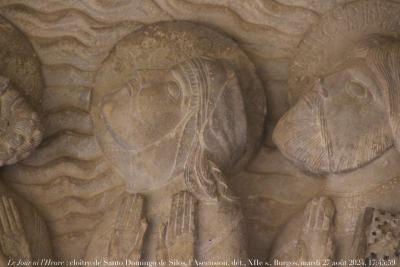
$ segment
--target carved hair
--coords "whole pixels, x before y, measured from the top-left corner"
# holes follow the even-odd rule
[[[29,104],[17,90],[13,88],[8,78],[0,76],[0,166],[16,163],[19,160],[27,157],[40,143],[42,139],[42,134],[40,121],[38,115]]]
[[[173,74],[180,84],[189,90],[191,96],[190,109],[193,114],[195,133],[191,142],[184,168],[185,183],[190,191],[199,198],[203,200],[216,200],[220,197],[230,200],[234,200],[225,181],[222,170],[232,167],[243,154],[246,146],[246,117],[242,98],[238,81],[234,72],[226,63],[219,61],[202,58],[195,58],[177,65],[173,70]]]
[[[383,93],[384,102],[387,107],[389,122],[392,132],[395,146],[399,151],[400,147],[400,40],[392,37],[387,37],[380,35],[370,35],[364,40],[357,47],[353,52],[356,56],[356,57],[365,59],[368,66],[374,73],[381,88]]]

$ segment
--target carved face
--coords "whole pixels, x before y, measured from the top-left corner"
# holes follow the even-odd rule
[[[284,155],[299,165],[314,173],[333,172],[339,172],[354,169],[372,160],[381,154],[392,145],[392,136],[388,121],[383,92],[377,80],[372,71],[362,64],[358,64],[347,67],[332,74],[328,75],[317,81],[313,89],[301,98],[294,107],[290,109],[278,123],[274,132],[274,141]]]
[[[140,191],[161,186],[171,178],[182,172],[199,174],[191,168],[202,165],[198,161],[207,162],[211,159],[218,166],[222,168],[237,161],[244,151],[247,140],[246,117],[239,84],[234,72],[227,64],[214,60],[202,58],[195,58],[174,66],[169,70],[158,70],[142,71],[137,75],[137,79],[129,82],[122,88],[104,97],[100,107],[103,127],[103,131],[97,137],[108,158],[123,176],[133,191]],[[195,182],[191,185],[196,186]]]
[[[7,78],[0,76],[0,166],[7,164],[12,164],[26,157],[38,146],[42,139],[42,133],[39,118],[37,114],[16,89],[12,88]]]
[[[173,133],[178,125],[186,115],[188,107],[187,102],[187,94],[184,88],[180,86],[173,77],[170,71],[159,72],[154,71],[146,74],[150,79],[139,84],[134,81],[129,83],[121,89],[106,97],[102,107],[102,115],[107,124],[108,129],[118,143],[123,147],[130,150],[140,150],[151,144],[162,139],[167,135]]]

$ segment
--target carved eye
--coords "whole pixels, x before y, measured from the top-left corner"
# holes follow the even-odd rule
[[[367,98],[370,96],[369,90],[367,89],[362,85],[358,83],[354,82],[348,82],[345,89],[348,95],[352,96],[350,97],[358,98],[362,99]]]
[[[167,92],[169,97],[173,102],[178,103],[181,97],[181,91],[179,87],[176,83],[172,82],[169,82],[167,85]]]

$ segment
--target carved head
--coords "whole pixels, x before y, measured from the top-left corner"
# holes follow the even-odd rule
[[[247,140],[246,115],[239,84],[235,73],[231,67],[223,61],[204,58],[194,58],[178,64],[168,70],[150,70],[140,71],[135,75],[136,79],[129,82],[122,88],[104,97],[101,105],[102,118],[106,127],[113,148],[106,152],[119,159],[114,163],[124,173],[133,172],[138,175],[127,181],[135,184],[137,176],[160,177],[164,180],[180,172],[184,172],[186,183],[191,190],[199,196],[203,196],[207,198],[215,198],[217,194],[218,180],[220,169],[230,168],[244,153]],[[126,160],[121,160],[121,151]]]
[[[239,172],[257,150],[262,139],[266,108],[265,94],[254,67],[243,51],[230,39],[206,27],[188,22],[177,21],[151,24],[133,32],[117,43],[96,74],[92,99],[91,113],[95,130],[96,139],[105,158],[126,182],[126,189],[132,193],[158,189],[174,183],[179,183],[183,176],[188,189],[199,198],[215,200],[219,196],[226,196],[227,186],[221,180],[222,172],[229,174]]]
[[[372,35],[360,42],[351,49],[336,62],[331,62],[332,67],[331,71],[318,77],[311,90],[306,92],[278,123],[274,132],[274,141],[284,155],[299,165],[314,173],[334,173],[354,169],[367,163],[379,156],[394,144],[400,149],[400,41],[395,39],[376,35]]]
[[[11,84],[9,79],[3,76],[0,76],[0,166],[14,163],[21,159],[26,158],[40,143],[42,139],[42,134],[41,127],[38,115],[20,93]]]

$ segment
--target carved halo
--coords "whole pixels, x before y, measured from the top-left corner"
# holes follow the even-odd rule
[[[42,97],[42,93],[44,85],[41,72],[40,63],[30,43],[24,35],[14,26],[4,18],[0,16],[0,75],[9,78],[14,88],[18,90],[35,109],[36,111],[40,111]]]
[[[97,73],[95,81],[95,90],[93,94],[93,104],[91,110],[96,129],[96,136],[101,135],[100,109],[100,103],[103,97],[116,89],[121,87],[132,79],[132,74],[139,70],[169,69],[177,64],[196,57],[206,57],[214,59],[222,59],[228,61],[233,68],[238,77],[247,115],[247,145],[246,152],[235,166],[234,170],[239,170],[249,159],[262,141],[262,137],[266,112],[266,102],[264,90],[259,79],[256,74],[254,66],[245,54],[234,41],[206,27],[187,22],[163,22],[146,26],[130,34],[118,43]],[[103,142],[98,139],[101,147]]]
[[[323,16],[319,22],[311,27],[298,47],[297,56],[295,57],[290,69],[289,82],[289,100],[291,104],[295,104],[299,98],[311,88],[317,77],[327,73],[336,59],[342,56],[351,45],[359,41],[366,36],[374,34],[378,34],[396,38],[400,37],[400,19],[398,15],[400,12],[400,3],[396,3],[388,0],[360,0],[337,7]]]

